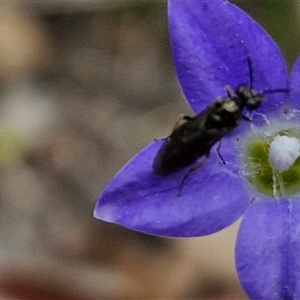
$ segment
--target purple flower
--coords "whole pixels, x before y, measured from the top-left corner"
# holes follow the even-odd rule
[[[227,84],[234,88],[240,84],[250,84],[250,79],[247,58],[250,57],[253,68],[253,86],[255,90],[264,91],[289,87],[291,93],[266,93],[266,99],[258,110],[251,112],[244,112],[253,122],[243,122],[222,140],[221,153],[226,162],[225,166],[220,160],[214,146],[208,162],[189,176],[184,184],[181,196],[177,196],[180,183],[190,167],[185,168],[168,176],[159,176],[152,170],[152,163],[164,140],[154,141],[138,153],[111,181],[105,188],[96,205],[94,216],[99,219],[116,223],[131,229],[151,234],[173,237],[187,237],[207,235],[227,227],[244,214],[236,245],[236,266],[241,283],[251,299],[300,299],[300,195],[300,129],[300,57],[296,62],[289,79],[285,62],[279,49],[270,36],[253,20],[246,14],[235,6],[224,0],[199,1],[185,1],[169,0],[169,26],[174,60],[182,91],[196,115],[221,96],[226,96],[224,88]]]

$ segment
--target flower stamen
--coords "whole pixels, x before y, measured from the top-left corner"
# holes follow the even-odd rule
[[[269,160],[271,164],[272,168],[280,172],[286,171],[293,165],[300,154],[300,142],[297,138],[285,135],[277,135],[272,141],[270,145],[269,156]]]
[[[251,138],[247,140],[246,154],[244,161],[244,166],[247,171],[246,176],[251,184],[259,191],[265,194],[278,198],[283,196],[299,194],[300,190],[300,137],[299,132],[295,129],[291,128],[282,130],[267,136],[255,135]],[[253,167],[256,163],[260,165],[254,169],[258,171],[257,173],[253,172]]]

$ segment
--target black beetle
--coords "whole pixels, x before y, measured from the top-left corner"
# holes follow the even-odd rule
[[[242,113],[245,107],[249,110],[255,110],[259,108],[264,99],[264,95],[268,93],[289,92],[287,88],[268,90],[259,93],[252,88],[253,77],[252,66],[249,56],[247,60],[250,79],[250,85],[242,84],[237,86],[234,91],[228,86],[224,87],[228,96],[216,99],[213,103],[198,114],[192,117],[181,115],[175,124],[173,132],[165,139],[163,144],[153,161],[153,169],[156,174],[164,176],[174,173],[190,165],[202,156],[206,156],[206,159],[190,168],[182,180],[179,187],[178,195],[180,195],[184,183],[189,174],[199,168],[207,161],[211,149],[216,142],[220,141],[217,152],[224,165],[225,161],[220,154],[221,140],[223,137],[239,125],[242,119],[252,121]]]

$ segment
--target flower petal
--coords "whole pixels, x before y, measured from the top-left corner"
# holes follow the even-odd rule
[[[300,109],[300,55],[297,60],[292,69],[290,77],[290,98],[293,108]]]
[[[239,169],[238,158],[230,140],[224,139],[221,150],[226,166],[221,162],[215,150],[211,150],[211,156],[208,162],[189,176],[184,184],[181,196],[177,196],[180,184],[189,167],[178,172],[164,177],[155,174],[152,169],[152,164],[154,157],[163,141],[153,142],[136,155],[115,177],[105,188],[95,208],[94,216],[105,221],[117,223],[131,229],[151,234],[173,237],[201,236],[215,232],[233,223],[245,210],[249,203],[249,200],[242,176],[238,174]]]
[[[277,201],[276,200],[257,203],[251,206],[247,211],[239,231],[236,248],[236,264],[237,270],[241,283],[251,299],[270,299],[274,300],[279,299],[300,299],[300,264],[299,260],[300,246],[300,199],[292,200],[286,200],[282,199]]]
[[[203,1],[187,1],[169,0],[169,26],[174,59],[180,83],[187,100],[195,112],[198,113],[218,96],[225,96],[224,86],[229,85],[234,88],[239,84],[250,84],[250,78],[247,63],[247,57],[250,57],[253,67],[253,87],[257,90],[262,90],[288,87],[288,74],[285,62],[277,45],[259,24],[238,8],[226,1],[219,0]],[[268,100],[260,108],[261,112],[271,111],[278,109],[278,105],[283,103],[287,95],[277,93],[268,95]]]

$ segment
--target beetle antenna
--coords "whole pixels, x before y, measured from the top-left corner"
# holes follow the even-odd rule
[[[248,72],[249,72],[250,84],[250,89],[253,89],[253,66],[252,61],[249,55],[247,58]],[[262,93],[263,94],[283,93],[288,93],[289,91],[289,89],[285,88],[281,88],[277,89],[271,89],[263,90]]]
[[[248,55],[247,60],[248,69],[250,81],[250,89],[254,88],[253,87],[253,67],[252,62],[250,57]]]
[[[263,89],[262,94],[266,94],[281,93],[288,93],[289,91],[289,89],[285,88],[280,88],[278,89],[270,89],[264,90]]]

